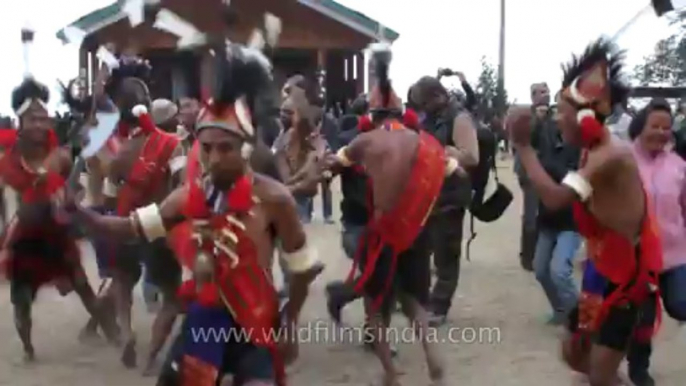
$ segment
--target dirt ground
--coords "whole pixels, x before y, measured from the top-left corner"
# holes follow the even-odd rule
[[[448,386],[554,386],[571,384],[571,374],[560,362],[558,352],[558,330],[543,324],[548,309],[542,292],[532,274],[525,273],[519,266],[517,257],[520,211],[519,190],[508,163],[500,166],[503,181],[515,192],[515,201],[503,218],[492,225],[477,224],[478,236],[472,246],[471,261],[463,261],[461,280],[448,325],[429,335],[438,341],[445,356]],[[118,361],[118,351],[105,345],[87,346],[77,342],[77,334],[88,316],[74,294],[62,299],[53,288],[42,290],[34,308],[34,336],[39,363],[28,366],[21,363],[21,347],[14,329],[8,285],[1,285],[0,293],[0,385],[25,386],[125,386],[154,385],[154,379],[141,377],[140,371],[125,370]],[[378,380],[381,370],[373,356],[363,351],[355,340],[355,333],[340,333],[329,324],[325,309],[324,286],[330,280],[342,278],[348,273],[349,264],[340,247],[340,225],[323,225],[320,213],[321,203],[316,199],[317,218],[307,229],[327,265],[326,271],[315,284],[302,316],[303,338],[310,342],[301,345],[300,360],[289,370],[291,385],[323,385],[360,386]],[[686,373],[682,356],[686,345],[686,334],[681,333],[673,321],[667,318],[657,340],[653,372],[660,386],[683,386]],[[398,364],[407,373],[402,379],[404,386],[429,385],[421,349],[405,331],[407,321],[399,315],[394,322],[399,351]],[[139,363],[149,340],[151,315],[146,313],[141,295],[137,288],[135,323],[139,338]],[[356,304],[345,310],[345,319],[353,327],[363,321],[362,308]],[[86,259],[92,284],[98,284],[91,249],[85,245],[88,255]],[[335,188],[334,203],[337,218],[338,192]]]

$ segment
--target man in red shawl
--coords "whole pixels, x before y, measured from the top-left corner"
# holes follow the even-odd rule
[[[145,80],[150,69],[147,63],[139,59],[105,62],[100,75],[112,73],[99,80],[106,84],[104,90],[95,97],[101,99],[111,98],[122,115],[117,130],[103,151],[99,154],[104,173],[103,189],[106,210],[121,216],[127,216],[137,209],[153,203],[160,203],[178,182],[178,174],[185,166],[186,160],[179,138],[156,127],[149,113],[151,102],[148,88]],[[132,290],[141,277],[143,264],[146,271],[146,278],[162,292],[164,302],[153,323],[151,344],[145,369],[146,373],[150,371],[160,350],[171,331],[179,309],[176,293],[181,281],[181,269],[173,253],[163,239],[150,242],[128,239],[109,244],[109,248],[99,251],[103,256],[98,257],[113,278],[109,293],[103,299],[113,298],[119,318],[124,346],[122,361],[126,367],[134,367],[137,361],[135,336],[131,324]],[[90,322],[85,331],[94,332],[94,324]]]
[[[392,90],[388,74],[391,52],[386,44],[377,44],[372,47],[378,83],[370,95],[371,119],[363,119],[360,123],[361,133],[349,144],[341,149],[331,161],[334,166],[358,167],[367,175],[369,187],[369,219],[358,245],[357,255],[350,279],[357,274],[356,269],[359,264],[361,275],[354,280],[356,291],[365,293],[370,331],[374,338],[375,351],[381,362],[385,372],[383,384],[389,386],[399,385],[399,374],[392,360],[392,355],[386,332],[390,319],[389,308],[395,303],[389,295],[391,287],[396,287],[404,311],[411,320],[424,347],[430,376],[435,385],[442,385],[444,372],[441,357],[427,340],[428,322],[426,307],[429,300],[430,274],[430,255],[427,236],[423,231],[426,220],[436,201],[446,176],[457,170],[458,164],[455,159],[447,157],[443,148],[430,134],[406,126],[411,119],[406,119],[410,112],[403,116],[401,102]]]
[[[520,108],[509,113],[508,125],[523,166],[543,204],[552,210],[573,205],[575,218],[580,232],[585,238],[589,257],[585,270],[579,307],[570,314],[570,330],[572,334],[563,344],[563,353],[568,363],[574,370],[587,374],[592,386],[609,386],[618,383],[618,368],[627,351],[627,346],[632,339],[649,340],[653,334],[656,318],[660,315],[657,278],[662,264],[662,253],[654,217],[630,148],[613,140],[608,129],[603,123],[616,103],[625,99],[630,89],[621,82],[622,56],[608,41],[600,40],[587,48],[585,53],[566,67],[561,92],[558,98],[557,120],[565,141],[581,146],[583,150],[579,171],[569,173],[560,183],[556,183],[544,170],[530,144],[530,127],[531,113],[529,108]]]
[[[175,248],[184,267],[192,271],[192,278],[182,285],[180,293],[186,312],[186,320],[172,357],[158,384],[190,386],[213,386],[226,375],[233,375],[236,386],[285,385],[285,362],[297,355],[295,329],[311,282],[321,270],[315,250],[310,246],[298,217],[294,200],[283,184],[251,170],[249,161],[256,138],[248,104],[254,89],[270,78],[260,59],[255,59],[255,53],[236,45],[230,45],[231,61],[227,60],[227,47],[215,47],[218,78],[213,98],[200,114],[196,127],[197,140],[188,158],[187,183],[173,191],[160,205],[153,204],[133,210],[127,217],[103,216],[84,208],[77,208],[77,216],[91,229],[125,239],[136,239],[149,242],[168,239]],[[277,240],[289,268],[291,280],[289,301],[283,310],[288,333],[282,342],[276,342],[274,332],[281,324],[278,299],[271,275],[272,259]],[[191,333],[201,328],[226,329],[227,336],[239,339],[226,341],[198,341]],[[247,333],[248,341],[240,340],[241,332]],[[278,346],[284,343],[286,357]]]
[[[87,310],[103,327],[108,338],[114,339],[113,321],[104,318],[96,305],[96,299],[80,261],[80,251],[64,212],[58,210],[65,197],[64,185],[72,166],[69,151],[59,147],[47,109],[49,89],[29,76],[12,94],[12,106],[19,119],[19,128],[15,130],[3,130],[0,145],[3,149],[0,159],[0,185],[5,228],[0,241],[0,262],[11,283],[11,298],[14,308],[16,327],[23,345],[26,360],[32,361],[36,358],[31,336],[31,309],[39,288],[54,283],[62,295],[66,295],[73,290],[78,294]]]

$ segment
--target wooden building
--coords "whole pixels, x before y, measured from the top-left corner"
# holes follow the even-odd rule
[[[95,53],[100,45],[113,42],[118,50],[132,49],[150,61],[153,67],[152,96],[173,99],[185,94],[194,93],[209,82],[209,69],[204,65],[209,59],[208,52],[181,52],[176,49],[177,37],[153,27],[155,10],[161,5],[192,23],[200,30],[207,33],[225,33],[232,41],[246,42],[254,28],[263,25],[264,13],[269,12],[280,18],[283,24],[283,30],[276,50],[273,56],[274,74],[278,84],[282,84],[287,77],[299,73],[319,81],[325,91],[327,106],[349,101],[366,89],[364,49],[369,43],[380,40],[394,42],[399,34],[364,15],[331,0],[231,0],[231,7],[237,12],[238,22],[228,31],[222,19],[222,0],[175,0],[149,1],[150,5],[146,11],[145,22],[133,28],[118,2],[86,15],[69,25],[88,33],[80,49],[80,69],[90,79],[98,64]],[[67,39],[62,29],[57,35],[63,42]]]

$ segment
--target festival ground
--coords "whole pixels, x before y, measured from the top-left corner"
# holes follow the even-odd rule
[[[544,296],[533,275],[521,271],[517,260],[520,208],[519,193],[509,162],[500,166],[504,181],[516,193],[515,202],[502,219],[491,225],[477,224],[478,236],[472,247],[472,262],[464,261],[456,303],[450,314],[450,323],[429,336],[440,341],[447,361],[447,386],[481,386],[568,385],[571,379],[569,371],[559,362],[558,329],[544,325],[547,310]],[[87,316],[74,294],[63,299],[52,289],[42,291],[34,308],[34,337],[39,362],[29,366],[23,364],[21,347],[14,329],[8,285],[1,285],[0,293],[0,385],[25,386],[134,386],[155,384],[153,379],[141,377],[140,371],[126,371],[118,360],[119,351],[103,344],[92,346],[79,344],[77,335]],[[321,385],[362,386],[379,379],[381,368],[372,355],[363,351],[355,340],[360,336],[354,331],[341,333],[328,323],[323,290],[327,281],[344,277],[350,266],[340,247],[340,228],[336,225],[324,225],[318,215],[308,231],[327,265],[327,270],[316,283],[304,311],[302,337],[310,341],[301,345],[299,362],[290,370],[292,385]],[[686,348],[686,333],[681,333],[674,322],[666,317],[653,358],[653,370],[657,383],[662,386],[683,385],[686,369],[683,365],[683,353]],[[406,374],[402,379],[405,386],[429,385],[421,349],[405,330],[408,322],[398,315],[393,323],[396,329],[392,337],[400,341],[398,363]],[[146,313],[140,293],[137,289],[135,326],[139,337],[139,367],[143,359],[149,338],[152,315]],[[360,305],[351,305],[343,316],[350,325],[358,325],[364,320]],[[94,262],[89,251],[87,263],[92,280],[95,284]],[[340,194],[334,186],[334,207]],[[317,198],[314,205],[318,214],[321,206]]]

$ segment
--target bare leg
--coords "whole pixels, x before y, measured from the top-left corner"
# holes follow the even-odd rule
[[[413,298],[409,296],[400,295],[400,299],[403,310],[406,316],[411,320],[415,334],[421,341],[424,350],[430,377],[434,385],[441,385],[444,377],[444,368],[443,359],[437,350],[437,346],[428,341],[429,323],[429,315],[422,305]]]
[[[35,359],[35,351],[33,346],[31,337],[32,325],[31,313],[33,297],[33,289],[27,284],[12,283],[11,291],[12,293],[12,299],[14,306],[14,320],[17,331],[22,343],[24,351],[24,360],[27,362],[33,362]]]
[[[392,358],[392,354],[388,338],[387,328],[383,318],[379,313],[368,313],[368,332],[373,340],[374,344],[374,351],[377,357],[380,361],[384,370],[384,377],[383,386],[395,386],[399,385],[399,373],[395,367]],[[370,309],[369,305],[370,299],[365,298],[365,308],[369,310]]]
[[[591,349],[590,356],[589,378],[591,386],[614,386],[620,384],[621,380],[619,379],[618,372],[619,367],[625,355],[624,352],[615,350],[607,347],[597,345],[593,345]]]
[[[107,315],[106,311],[96,297],[85,276],[77,276],[71,280],[75,291],[79,296],[84,306],[91,316],[86,328],[100,325],[109,342],[117,343],[118,339],[118,333],[115,320]]]
[[[132,293],[134,285],[130,276],[118,269],[116,269],[113,279],[113,283],[115,294],[115,301],[121,329],[121,336],[125,346],[122,355],[122,363],[128,368],[132,368],[136,366],[135,336],[133,334],[131,322]]]
[[[98,299],[98,306],[103,314],[108,315],[116,315],[116,311],[114,301],[114,295],[112,290],[111,279],[105,279],[100,286],[96,295]],[[80,340],[84,342],[98,338],[97,328],[99,324],[97,319],[91,316],[86,324],[82,329],[79,336]]]
[[[582,342],[578,339],[576,339],[570,335],[562,341],[562,356],[564,360],[572,370],[584,374],[589,374],[590,364],[590,350],[583,347]]]
[[[570,367],[573,370],[588,377],[588,384],[592,386],[598,386],[633,385],[630,381],[618,373],[619,366],[624,356],[624,353],[602,346],[594,345],[590,348],[584,347],[578,339],[574,339],[570,336],[563,341],[562,348],[562,354],[565,361]]]
[[[180,311],[180,307],[177,300],[174,289],[166,289],[163,294],[163,306],[156,316],[152,326],[152,336],[150,345],[150,349],[143,375],[148,376],[153,375],[155,362],[158,354],[164,345],[173,328],[176,318]]]

